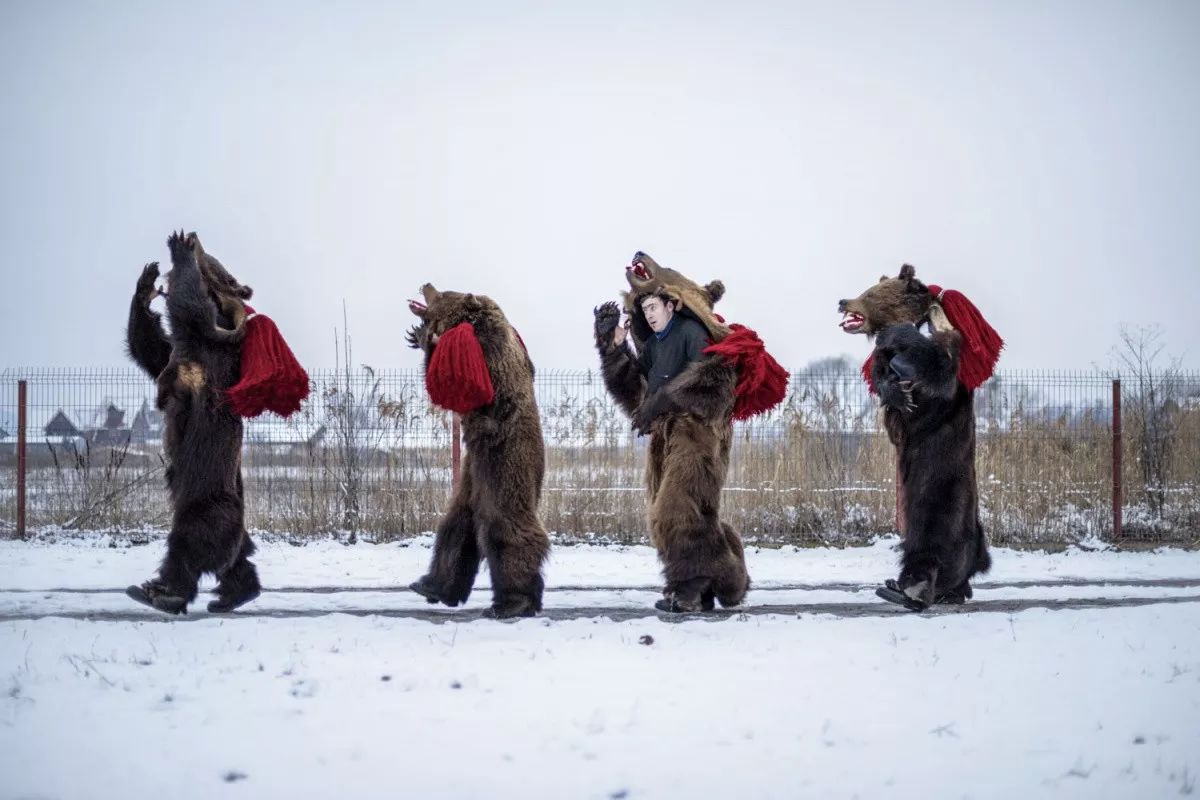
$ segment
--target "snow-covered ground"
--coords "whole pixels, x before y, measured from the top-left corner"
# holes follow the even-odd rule
[[[911,615],[875,599],[870,587],[894,572],[893,540],[849,550],[749,550],[747,558],[756,586],[741,614],[671,621],[648,612],[657,588],[657,564],[649,548],[558,547],[547,569],[546,616],[507,624],[477,619],[489,596],[485,574],[465,610],[434,609],[401,588],[424,571],[430,547],[426,538],[405,545],[263,544],[256,560],[269,591],[234,617],[209,617],[200,602],[187,618],[174,620],[132,603],[120,590],[151,575],[163,545],[108,547],[109,542],[0,543],[0,797],[124,798],[153,792],[175,798],[248,797],[605,798],[750,797],[1165,797],[1195,793],[1200,766],[1200,553],[1175,550],[1141,553],[1071,550],[1057,555],[994,550],[995,567],[966,607],[931,615]]]

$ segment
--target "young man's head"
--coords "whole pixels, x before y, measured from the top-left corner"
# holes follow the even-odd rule
[[[661,333],[668,326],[675,312],[675,303],[657,294],[650,294],[640,299],[640,306],[648,324],[655,333]]]

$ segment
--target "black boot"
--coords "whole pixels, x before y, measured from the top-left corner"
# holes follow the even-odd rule
[[[904,607],[913,611],[923,611],[934,603],[935,584],[933,579],[928,577],[915,578],[902,576],[900,580],[889,579],[885,581],[885,585],[876,589],[876,595],[881,598]]]
[[[140,585],[132,585],[126,588],[127,596],[145,605],[170,614],[186,614],[188,601],[187,597],[182,593],[170,588],[159,579],[155,578],[147,581]]]
[[[443,603],[448,606],[455,608],[458,604],[457,600],[446,599],[440,586],[429,575],[425,575],[408,586],[411,590],[425,598],[429,604],[434,604]]]

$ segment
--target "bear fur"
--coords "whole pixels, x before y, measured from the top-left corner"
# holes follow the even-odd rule
[[[440,336],[466,322],[472,326],[479,343],[494,392],[493,401],[462,415],[462,431],[466,446],[460,480],[453,493],[447,513],[437,529],[429,571],[410,587],[432,602],[455,606],[468,600],[482,559],[487,561],[493,588],[493,601],[489,614],[498,618],[533,615],[541,610],[544,585],[541,569],[549,551],[549,539],[538,516],[545,466],[542,430],[533,385],[534,367],[520,339],[497,304],[487,296],[439,290],[428,284],[422,288],[424,303],[409,303],[421,322],[407,333],[410,346],[423,350],[426,374]]]
[[[884,327],[877,337],[871,375],[882,402],[886,431],[897,452],[905,525],[900,576],[890,587],[904,593],[908,604],[923,607],[939,602],[961,603],[972,595],[969,579],[990,568],[990,556],[979,515],[975,462],[975,422],[972,393],[956,378],[962,338],[956,331],[937,332],[926,338],[913,324],[905,323]]]
[[[881,276],[879,282],[855,298],[840,300],[839,309],[843,315],[841,327],[850,334],[864,334],[876,340],[868,376],[882,403],[885,428],[897,451],[900,504],[904,521],[900,577],[886,585],[902,593],[908,606],[919,609],[937,602],[959,603],[971,597],[970,578],[989,569],[991,561],[978,510],[978,493],[975,466],[975,419],[972,393],[958,377],[962,337],[950,324],[935,297],[916,276],[914,267],[905,263],[896,277]],[[928,338],[918,330],[924,324],[932,330]]]
[[[170,613],[181,613],[196,598],[199,577],[207,572],[217,576],[216,600],[209,604],[209,611],[226,612],[256,597],[261,589],[256,569],[249,558],[256,549],[244,527],[244,494],[240,468],[243,421],[232,412],[222,394],[239,379],[241,342],[244,336],[246,316],[244,302],[253,292],[234,279],[216,259],[204,252],[197,235],[178,232],[167,240],[173,267],[167,276],[166,306],[171,333],[164,332],[161,315],[149,308],[157,293],[158,263],[145,266],[131,302],[126,338],[129,355],[157,383],[157,408],[163,413],[166,478],[173,509],[172,527],[167,539],[167,553],[156,577],[130,590],[130,595]]]
[[[723,358],[712,354],[692,363],[654,395],[646,397],[647,382],[635,354],[625,345],[614,345],[613,332],[620,321],[621,309],[611,301],[594,310],[594,335],[606,388],[639,432],[650,431],[646,473],[649,535],[663,565],[664,601],[658,607],[673,611],[712,610],[715,600],[727,607],[741,604],[749,587],[742,540],[729,524],[720,520],[720,494],[728,472],[737,371]],[[626,274],[631,288],[624,296],[625,311],[630,318],[630,337],[640,350],[653,333],[641,310],[640,299],[652,293],[676,302],[676,314],[687,315],[704,325],[713,341],[720,341],[729,331],[712,311],[725,290],[719,280],[702,287],[675,271],[660,266],[640,251]]]

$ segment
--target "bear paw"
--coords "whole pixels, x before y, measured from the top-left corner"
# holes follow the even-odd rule
[[[171,234],[167,242],[169,250],[171,254],[173,264],[177,264],[194,256],[195,248],[195,237],[186,234],[181,230]]]
[[[611,301],[594,308],[594,331],[597,345],[602,348],[606,348],[613,343],[613,334],[620,321],[621,311],[617,303]]]
[[[136,293],[141,302],[148,304],[160,293],[156,285],[160,275],[159,262],[150,262],[144,266],[136,286]]]

